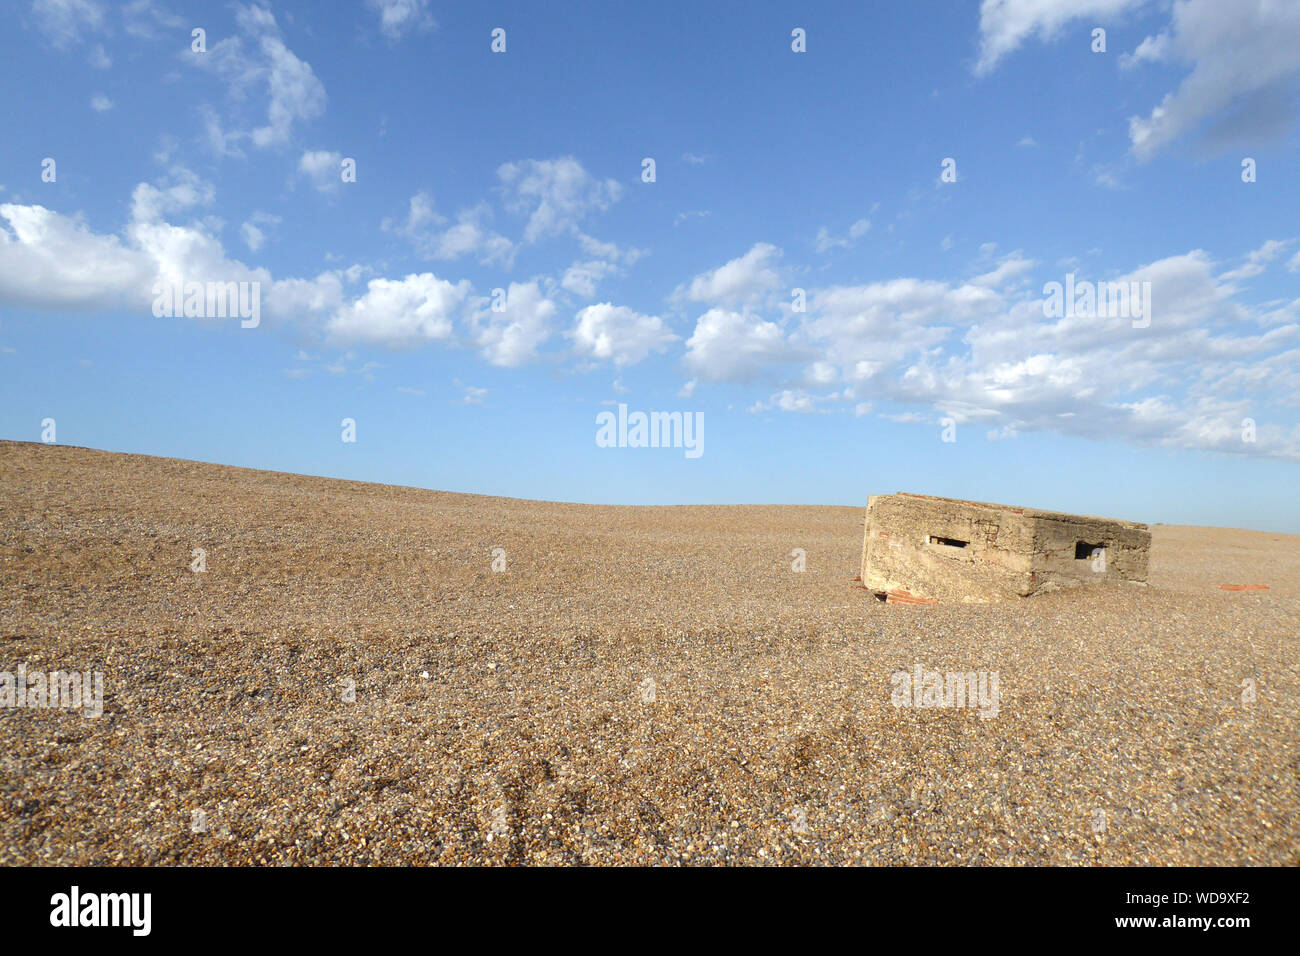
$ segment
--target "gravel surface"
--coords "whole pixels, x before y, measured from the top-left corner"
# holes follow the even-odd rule
[[[102,671],[104,713],[0,706],[0,864],[251,864],[1294,864],[1300,861],[1300,536],[1202,528],[1154,526],[1150,584],[1048,594],[1004,605],[885,605],[855,583],[866,498],[863,507],[610,507],[533,502],[330,480],[75,448],[0,442],[0,671]],[[996,672],[1000,697],[996,717],[973,707],[894,707],[894,673]],[[1269,590],[1223,591],[1221,584],[1266,584]],[[806,551],[806,572],[792,571],[793,549]],[[205,550],[206,572],[191,571],[195,548]],[[504,549],[505,572],[492,570],[495,548]]]

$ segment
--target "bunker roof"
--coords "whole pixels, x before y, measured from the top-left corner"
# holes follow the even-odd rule
[[[917,499],[938,502],[944,502],[981,510],[1007,512],[1032,518],[1069,521],[1097,521],[1110,523],[1130,528],[1146,529],[1146,523],[1031,508],[1027,507],[1013,506],[905,492],[897,492],[898,497]]]

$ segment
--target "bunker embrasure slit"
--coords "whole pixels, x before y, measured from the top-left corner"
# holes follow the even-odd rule
[[[931,535],[927,535],[928,543],[937,544],[960,548],[964,548],[969,545],[969,541],[946,537]]]
[[[1075,552],[1074,556],[1075,560],[1090,560],[1096,551],[1100,550],[1104,550],[1104,545],[1099,543],[1090,543],[1083,541],[1077,541],[1075,548]]]

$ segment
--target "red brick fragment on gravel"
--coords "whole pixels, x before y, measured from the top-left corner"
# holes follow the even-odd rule
[[[886,603],[891,604],[924,605],[935,605],[937,601],[917,596],[905,590],[899,590],[887,591]]]
[[[1241,585],[1231,584],[1220,585],[1220,589],[1231,591],[1245,591],[1268,590],[1268,586],[1260,584]]]

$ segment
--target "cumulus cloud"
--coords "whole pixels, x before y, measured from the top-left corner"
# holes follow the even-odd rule
[[[686,342],[685,366],[698,380],[750,382],[799,357],[779,325],[755,316],[714,307],[699,317],[692,335]]]
[[[420,191],[409,199],[407,216],[404,220],[384,219],[381,226],[385,231],[392,231],[405,235],[417,235],[429,225],[435,225],[445,222],[445,218],[435,211],[433,199],[427,192]]]
[[[265,234],[261,226],[279,224],[281,217],[260,212],[255,212],[250,218],[240,225],[240,235],[251,252],[258,253],[265,243]]]
[[[445,341],[452,337],[455,320],[472,290],[467,280],[454,284],[429,273],[408,275],[400,280],[378,278],[369,281],[366,293],[335,314],[326,325],[328,333],[339,340],[372,342],[392,347],[409,347],[432,341]]]
[[[528,160],[504,164],[498,170],[505,208],[526,218],[522,242],[531,243],[563,235],[576,240],[590,259],[572,264],[561,282],[566,290],[585,296],[594,296],[597,283],[607,275],[617,273],[619,261],[630,266],[646,253],[638,248],[621,249],[616,243],[599,239],[584,232],[580,224],[594,213],[605,209],[620,197],[622,188],[614,179],[601,181],[589,175],[572,157],[553,160]],[[435,210],[433,198],[423,190],[411,198],[405,220],[386,218],[381,228],[410,238],[420,253],[428,258],[449,260],[471,255],[484,264],[511,268],[520,245],[488,226],[494,211],[485,201],[459,211],[453,224]]]
[[[409,34],[433,29],[437,25],[429,11],[429,0],[367,0],[367,5],[378,15],[381,32],[390,43],[396,42]]]
[[[489,228],[485,222],[492,217],[486,202],[461,210],[455,223],[443,229],[448,220],[435,211],[433,198],[425,191],[411,197],[406,220],[384,219],[381,228],[410,238],[420,254],[429,259],[452,260],[471,255],[482,263],[500,265],[508,269],[512,266],[516,247],[510,240]]]
[[[755,410],[871,412],[929,420],[945,414],[1002,437],[1039,431],[1300,460],[1300,298],[1279,298],[1256,305],[1242,296],[1254,277],[1300,269],[1293,238],[1261,239],[1225,262],[1197,249],[1112,273],[1086,275],[1078,261],[1057,264],[1077,273],[1076,282],[1150,283],[1150,325],[1136,328],[1128,315],[1046,314],[1034,260],[1019,251],[1000,256],[986,246],[967,278],[902,278],[808,289],[806,313],[778,312],[779,322],[764,316],[782,285],[777,267],[781,250],[761,243],[725,265],[696,275],[676,288],[680,302],[702,302],[693,330],[683,344],[660,318],[602,301],[578,310],[568,334],[575,356],[624,367],[665,351],[680,354],[688,396],[701,382],[762,383]],[[429,344],[473,347],[491,364],[514,367],[538,359],[555,331],[557,289],[586,291],[579,278],[511,283],[500,312],[468,282],[424,272],[371,279],[363,266],[281,279],[229,255],[220,240],[221,223],[206,214],[213,200],[212,186],[184,167],[173,167],[157,182],[139,184],[130,195],[129,218],[117,234],[96,233],[81,217],[23,203],[0,204],[0,307],[147,315],[155,282],[260,282],[266,324],[294,323],[312,339],[400,348]],[[391,229],[441,235],[454,228],[418,195]],[[238,230],[251,252],[262,248],[270,216],[254,212]],[[613,262],[596,258],[572,264],[590,280]],[[1257,422],[1257,441],[1242,443],[1240,425],[1247,416]]]
[[[970,280],[972,285],[993,288],[1001,288],[1009,282],[1031,270],[1035,264],[1033,260],[1022,257],[1018,251],[1003,258],[994,269]]]
[[[337,189],[341,181],[341,166],[342,158],[341,153],[321,150],[305,151],[299,159],[298,172],[309,180],[316,189],[323,192],[331,192]]]
[[[523,240],[535,242],[548,236],[577,232],[579,225],[593,213],[604,211],[621,198],[623,191],[621,184],[612,179],[601,180],[591,176],[574,157],[565,157],[551,160],[527,160],[504,164],[498,168],[498,176],[505,192],[507,208],[527,217]]]
[[[1236,373],[1272,352],[1300,341],[1300,326],[1293,321],[1251,334],[1242,333],[1252,322],[1262,326],[1262,318],[1230,298],[1231,286],[1215,273],[1215,265],[1207,254],[1196,251],[1155,262],[1114,278],[1120,282],[1151,282],[1150,327],[1135,329],[1129,317],[1109,315],[1044,318],[1041,300],[1019,300],[995,309],[972,326],[960,342],[947,342],[948,350],[918,349],[874,384],[882,398],[928,404],[961,421],[982,421],[1018,431],[1050,430],[1096,438],[1123,437],[1137,442],[1253,453],[1240,441],[1240,424],[1246,405]],[[1300,458],[1300,445],[1269,428],[1270,454]]]
[[[1078,282],[1150,283],[1149,327],[1134,328],[1134,316],[1106,313],[1048,318],[1038,289],[1027,281],[1036,263],[1018,251],[1004,256],[990,270],[961,281],[904,278],[810,290],[807,312],[790,316],[798,323],[788,329],[748,312],[714,308],[701,317],[686,344],[685,366],[698,381],[773,381],[783,388],[751,406],[751,411],[825,411],[827,402],[855,402],[854,414],[868,414],[877,400],[912,410],[884,413],[923,421],[936,414],[987,424],[999,438],[1032,431],[1054,431],[1087,437],[1300,459],[1300,427],[1266,421],[1269,409],[1284,422],[1283,407],[1299,406],[1300,298],[1253,309],[1234,298],[1240,280],[1286,260],[1288,240],[1269,240],[1245,255],[1237,268],[1226,268],[1201,251],[1168,257],[1116,276],[1076,276]],[[1260,422],[1255,445],[1242,443],[1240,423],[1251,409]],[[818,393],[838,381],[846,383],[842,392]]]
[[[972,324],[978,318],[995,315],[1002,303],[1000,295],[985,286],[968,283],[954,285],[936,280],[902,278],[854,286],[834,286],[812,291],[799,336],[827,355],[827,359],[842,369],[847,381],[863,381],[907,354],[931,348],[946,340],[955,326]]]
[[[481,353],[491,364],[507,367],[519,366],[535,360],[539,357],[539,348],[551,337],[553,330],[552,321],[557,311],[557,305],[546,296],[536,281],[524,283],[510,283],[507,288],[502,311],[494,311],[485,305],[474,314],[472,321],[474,341],[480,347]]]
[[[653,352],[664,352],[678,337],[666,327],[660,317],[645,315],[628,308],[605,302],[584,307],[577,315],[574,327],[569,334],[578,353],[600,361],[612,361],[618,366],[630,365],[641,361]]]
[[[104,313],[118,310],[148,316],[159,284],[256,282],[261,294],[264,324],[294,322],[322,335],[332,319],[334,331],[390,345],[404,344],[413,335],[403,336],[402,328],[413,328],[424,337],[436,337],[437,323],[415,303],[415,316],[404,321],[392,315],[382,322],[383,286],[356,310],[350,310],[343,282],[357,277],[358,270],[326,271],[313,278],[294,277],[275,280],[266,269],[252,267],[229,257],[208,224],[200,220],[179,226],[166,218],[193,212],[212,201],[212,187],[187,169],[175,168],[159,184],[141,183],[133,190],[130,217],[119,236],[94,233],[79,217],[67,216],[38,205],[6,204],[0,207],[0,304],[27,308]],[[278,220],[255,212],[248,225]]]
[[[589,299],[595,295],[598,283],[604,278],[619,271],[612,263],[601,260],[575,262],[566,270],[561,280],[561,286],[566,290]]]
[[[31,308],[67,310],[141,306],[149,301],[147,294],[156,272],[154,265],[116,237],[95,235],[79,220],[68,218],[39,205],[0,204],[0,216],[6,226],[0,230],[0,302]]]
[[[492,215],[485,203],[459,212],[456,222],[448,228],[428,236],[421,246],[427,256],[437,259],[454,259],[471,254],[484,264],[500,264],[509,269],[513,262],[515,246],[510,240],[487,227],[484,222]]]
[[[140,183],[132,192],[132,218],[138,222],[151,222],[163,216],[185,211],[199,205],[210,205],[216,196],[213,185],[185,167],[174,166],[160,185]]]
[[[678,287],[672,296],[675,301],[699,302],[724,306],[736,306],[757,301],[781,285],[780,276],[773,263],[783,255],[780,249],[770,244],[761,242],[754,245],[745,255],[732,260],[717,268],[695,276],[688,284]]]

